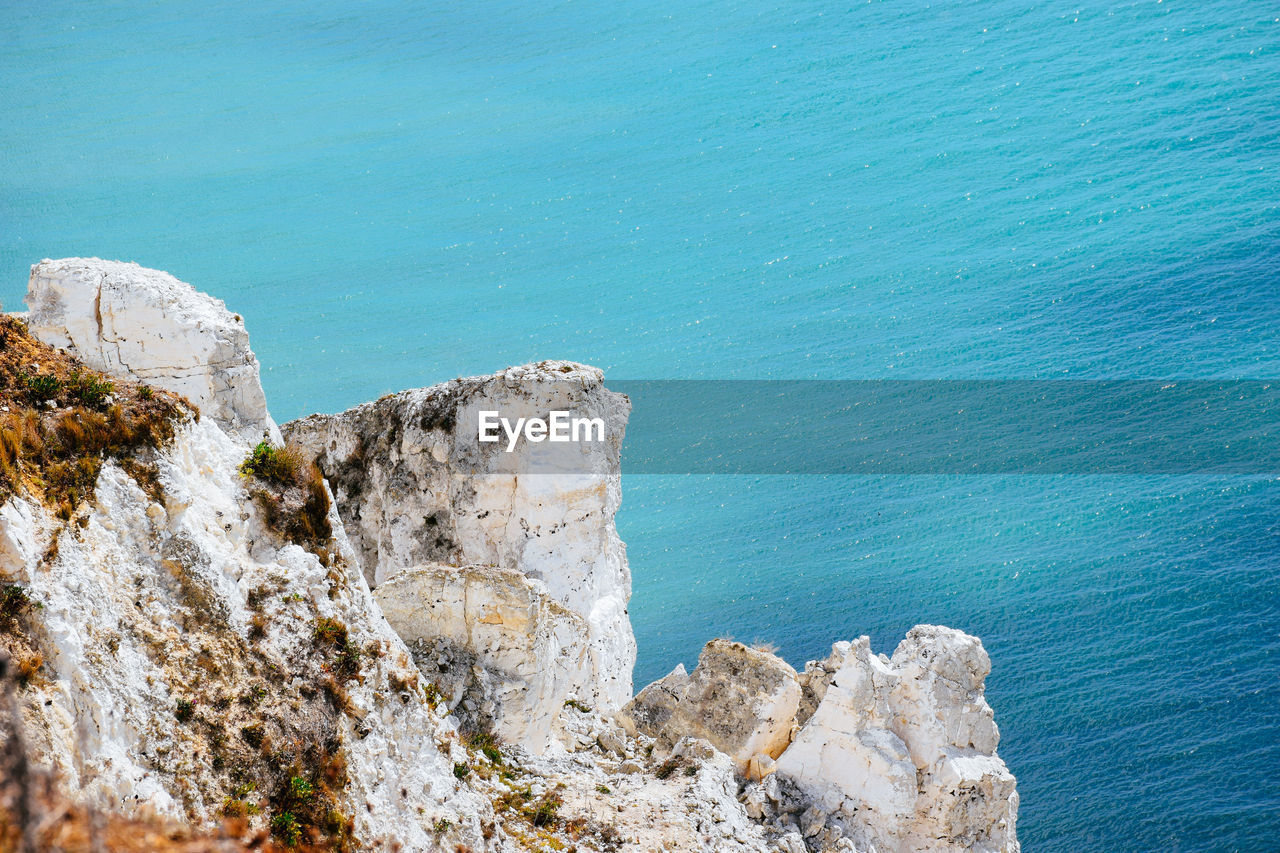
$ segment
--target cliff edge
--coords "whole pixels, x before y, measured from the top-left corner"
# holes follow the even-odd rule
[[[554,360],[396,394],[340,414],[311,416],[279,428],[270,417],[243,322],[217,301],[164,273],[97,259],[66,259],[33,266],[26,318],[0,317],[0,597],[1,705],[0,849],[125,850],[124,836],[170,839],[149,849],[378,850],[1018,851],[1016,782],[997,754],[999,733],[982,691],[991,664],[979,639],[939,626],[917,626],[890,656],[873,654],[865,637],[835,644],[829,657],[797,671],[770,652],[723,640],[709,642],[692,673],[681,668],[632,696],[635,643],[627,614],[631,574],[613,521],[621,500],[619,455],[630,404],[592,367]],[[511,452],[476,441],[476,413],[489,409],[532,416],[561,408],[602,420],[609,439],[562,454],[540,445]]]

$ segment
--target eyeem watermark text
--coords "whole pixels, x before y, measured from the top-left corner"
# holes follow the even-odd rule
[[[604,419],[575,416],[569,411],[551,410],[546,419],[537,417],[517,418],[513,426],[510,419],[502,417],[498,411],[482,409],[479,413],[478,438],[479,442],[498,443],[505,432],[506,443],[505,452],[512,452],[521,436],[527,441],[536,443],[547,441],[558,443],[589,441],[604,441],[605,435]]]

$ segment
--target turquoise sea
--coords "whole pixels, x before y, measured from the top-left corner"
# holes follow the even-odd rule
[[[277,418],[341,409],[387,392],[552,356],[599,364],[613,379],[1280,378],[1280,6],[1256,0],[893,2],[406,3],[225,3],[47,0],[0,4],[0,301],[19,308],[30,264],[44,257],[98,255],[165,269],[222,298],[247,320]],[[1027,851],[1275,850],[1280,829],[1280,478],[1259,476],[626,476],[620,526],[633,566],[638,685],[659,676],[718,634],[774,642],[798,666],[839,639],[866,633],[887,653],[914,622],[942,622],[982,636],[995,664],[987,688],[1023,798],[1019,833]]]

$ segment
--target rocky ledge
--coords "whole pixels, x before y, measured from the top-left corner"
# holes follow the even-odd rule
[[[978,639],[947,628],[917,625],[890,656],[872,653],[866,637],[834,644],[830,657],[797,671],[769,651],[712,639],[691,673],[682,667],[631,696],[635,644],[627,614],[631,574],[613,521],[620,502],[619,455],[630,403],[606,388],[599,370],[566,362],[544,362],[398,394],[334,415],[317,415],[277,427],[270,417],[241,318],[165,273],[98,259],[46,260],[31,270],[27,319],[6,318],[0,345],[4,421],[0,442],[0,646],[3,797],[0,801],[0,849],[126,850],[138,838],[153,850],[316,850],[1017,851],[1015,780],[997,754],[998,730],[982,690],[991,664]],[[565,464],[536,446],[507,453],[477,442],[473,425],[480,407],[533,415],[563,408],[602,419],[608,436]]]

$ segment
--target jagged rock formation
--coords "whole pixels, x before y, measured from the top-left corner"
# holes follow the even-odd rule
[[[789,779],[859,847],[874,845],[879,850],[1016,850],[1017,796],[1013,777],[995,753],[998,736],[991,709],[982,696],[983,682],[991,667],[978,639],[944,627],[922,625],[912,629],[891,658],[872,654],[866,636],[832,654],[844,662],[831,679],[816,710],[777,762],[777,775]]]
[[[936,850],[1016,851],[1017,796],[1014,779],[996,753],[999,735],[982,687],[991,663],[978,639],[948,628],[924,625],[912,628],[891,659],[871,653],[868,637],[835,644],[827,660],[808,663],[802,677],[774,655],[725,640],[708,642],[692,675],[680,668],[644,689],[618,716],[628,731],[652,737],[661,748],[688,734],[702,736],[734,759],[740,774],[757,783],[743,795],[749,811],[761,820],[768,818],[784,840],[793,829],[815,849],[833,849],[844,841],[858,850],[899,851]]]
[[[775,655],[728,640],[714,640],[705,645],[693,674],[685,676],[683,666],[644,690],[619,714],[620,721],[632,732],[640,731],[669,747],[685,736],[702,737],[732,758],[741,773],[746,774],[750,760],[759,754],[775,760],[789,744],[802,691],[795,670]]]
[[[286,438],[312,455],[333,487],[339,513],[359,552],[371,585],[380,586],[406,568],[421,566],[486,566],[515,571],[538,583],[529,595],[545,594],[579,617],[586,631],[572,643],[578,655],[553,656],[551,678],[601,710],[617,710],[630,699],[635,644],[626,610],[630,595],[630,571],[613,520],[621,500],[619,454],[630,406],[625,396],[605,390],[600,370],[567,362],[544,362],[385,397],[336,415],[315,415],[284,425]],[[545,416],[554,409],[603,420],[605,441],[561,444],[521,442],[509,453],[503,444],[478,441],[479,411],[499,410],[507,417]],[[503,680],[511,673],[509,667],[495,664],[494,679]],[[542,684],[531,684],[532,694],[545,694]],[[421,624],[415,633],[427,640]]]
[[[269,415],[259,377],[259,364],[249,347],[248,336],[240,317],[229,312],[222,301],[201,293],[167,273],[143,268],[136,264],[92,259],[73,258],[53,261],[45,260],[33,267],[26,299],[29,309],[28,322],[32,332],[48,344],[67,350],[92,368],[111,374],[130,376],[198,403],[203,414],[212,418],[226,431],[254,441],[267,437],[279,442],[279,431]]]
[[[315,416],[285,426],[294,451],[265,451],[258,468],[244,464],[262,435],[275,436],[243,327],[222,305],[164,274],[113,262],[69,260],[33,267],[30,330],[121,379],[115,391],[140,412],[173,411],[171,428],[103,453],[86,467],[49,457],[62,443],[42,444],[38,464],[88,471],[93,487],[51,500],[23,468],[34,456],[15,451],[1,472],[0,639],[33,649],[19,698],[32,759],[55,771],[67,794],[125,815],[153,811],[205,827],[229,815],[286,846],[309,841],[331,850],[533,850],[801,851],[1017,850],[1015,781],[995,752],[999,736],[982,688],[991,665],[978,639],[934,625],[914,628],[891,658],[872,654],[866,638],[834,645],[831,656],[797,672],[771,653],[722,640],[709,643],[692,674],[680,667],[629,702],[634,643],[626,610],[631,577],[612,521],[620,500],[618,453],[630,403],[604,388],[599,370],[551,361],[388,397],[339,415]],[[474,424],[481,407],[515,417],[565,410],[606,420],[608,441],[590,445],[520,445],[512,454],[478,442]],[[8,412],[0,428],[30,430],[59,415],[64,398],[41,399],[39,417]],[[153,399],[140,382],[185,394],[195,409]],[[125,423],[109,394],[96,402],[103,425]],[[0,393],[27,406],[33,390],[15,386]],[[0,358],[0,380],[27,382]],[[278,515],[302,512],[307,524],[290,525]],[[0,449],[25,439],[3,434]]]
[[[846,657],[850,654],[853,644],[845,640],[833,644],[831,652],[826,659],[808,662],[803,672],[798,675],[802,693],[796,716],[796,725],[803,725],[811,718],[824,696],[833,676],[839,671]]]

